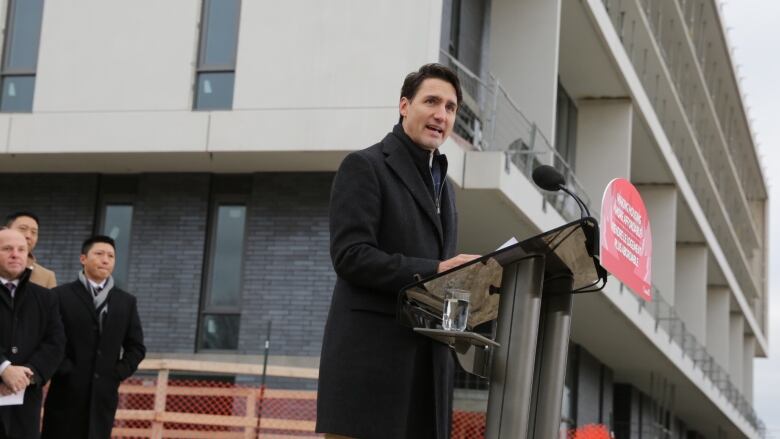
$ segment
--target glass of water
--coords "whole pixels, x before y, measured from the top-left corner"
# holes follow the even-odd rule
[[[445,289],[443,316],[442,314],[442,328],[445,330],[464,331],[467,325],[469,313],[470,297],[470,292],[466,290],[456,289]]]

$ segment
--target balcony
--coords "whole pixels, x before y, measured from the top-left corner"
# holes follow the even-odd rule
[[[569,186],[590,206],[590,199],[577,178],[574,171],[532,121],[528,119],[495,77],[480,78],[448,54],[442,53],[442,62],[456,71],[461,81],[464,92],[464,102],[457,120],[455,133],[468,143],[467,148],[476,152],[502,152],[505,157],[505,172],[509,173],[512,166],[529,179],[534,168],[540,164],[554,164],[564,175]],[[628,293],[638,310],[649,315],[654,323],[654,335],[677,347],[684,360],[689,360],[709,385],[717,391],[762,438],[765,434],[765,427],[750,403],[739,390],[727,372],[712,356],[701,342],[694,336],[674,309],[654,286],[654,296],[652,302],[646,302]],[[570,197],[559,194],[553,194],[537,189],[543,196],[545,205],[551,206],[566,220],[578,219],[580,214],[576,204]],[[621,292],[625,289],[622,283],[619,287]]]

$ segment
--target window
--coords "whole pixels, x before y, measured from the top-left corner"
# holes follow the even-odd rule
[[[114,271],[112,275],[116,286],[123,289],[127,288],[130,253],[130,238],[133,210],[133,206],[129,204],[106,204],[104,211],[104,217],[103,221],[102,234],[106,235],[115,240],[116,250],[116,260]]]
[[[456,59],[464,65],[472,72],[479,76],[484,76],[482,69],[484,62],[484,57],[487,52],[485,45],[488,40],[490,1],[484,0],[444,0],[443,7],[440,46],[441,51]]]
[[[578,110],[574,101],[559,82],[558,86],[556,112],[556,140],[555,148],[559,155],[555,160],[555,167],[566,176],[574,171],[574,167],[576,158],[576,145],[577,123]]]
[[[203,5],[202,20],[197,70],[196,88],[194,108],[200,110],[232,109],[240,8],[240,0],[204,0]]]
[[[442,17],[440,41],[441,63],[453,69],[459,75],[463,92],[463,99],[457,115],[454,132],[465,140],[477,146],[482,146],[483,138],[483,126],[486,92],[483,82],[474,78],[486,78],[485,57],[488,39],[490,0],[445,0],[442,4]]]
[[[563,438],[570,431],[576,427],[576,416],[577,380],[578,356],[579,350],[575,345],[570,344],[568,350],[563,393],[562,399],[561,418],[560,430]]]
[[[555,149],[556,153],[552,165],[564,176],[567,186],[573,190],[589,204],[588,195],[583,193],[576,184],[575,177],[576,143],[578,111],[575,102],[559,81],[557,94],[555,132]],[[546,195],[548,199],[559,212],[566,218],[570,219],[579,218],[580,214],[579,206],[574,199],[561,193]]]
[[[238,348],[241,296],[241,286],[246,218],[246,205],[231,203],[217,203],[212,216],[211,234],[208,249],[208,261],[205,282],[205,293],[202,298],[201,319],[199,327],[198,349],[234,350]]]
[[[0,87],[3,91],[0,95],[0,112],[31,112],[35,82],[43,7],[43,0],[9,0],[7,13],[6,34],[0,80]]]

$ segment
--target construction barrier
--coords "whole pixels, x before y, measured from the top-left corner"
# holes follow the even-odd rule
[[[256,376],[263,374],[259,365],[179,360],[145,360],[140,367],[142,373],[156,372],[155,376],[130,378],[120,386],[119,404],[112,437],[127,439],[160,439],[165,438],[196,439],[204,438],[213,439],[290,439],[323,437],[314,433],[316,416],[316,391],[273,388],[250,384],[235,383],[219,377]],[[484,439],[485,413],[456,411],[453,415],[452,439]],[[317,369],[289,367],[269,366],[266,371],[267,376],[313,381],[317,379]],[[214,374],[214,379],[170,379],[171,373]]]

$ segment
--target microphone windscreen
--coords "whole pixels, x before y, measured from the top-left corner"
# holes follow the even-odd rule
[[[554,167],[547,165],[541,165],[533,170],[532,174],[532,178],[536,185],[545,190],[550,191],[558,191],[561,187],[565,185],[565,179]]]

